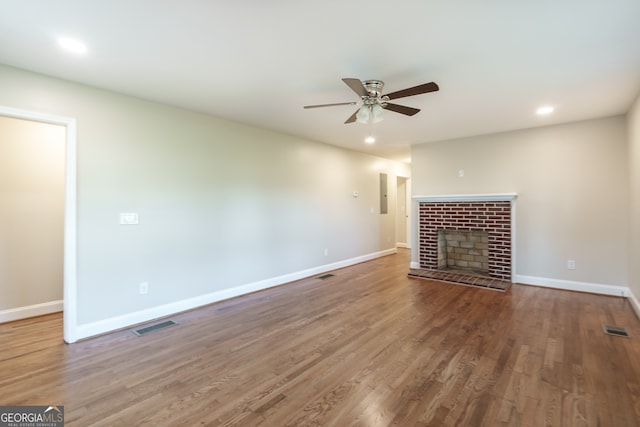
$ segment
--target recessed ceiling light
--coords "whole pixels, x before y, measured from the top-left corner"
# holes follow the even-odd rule
[[[70,52],[77,54],[83,54],[87,52],[87,46],[82,42],[76,39],[64,37],[58,39],[58,43],[61,47]]]
[[[536,114],[541,115],[547,115],[553,112],[554,111],[554,107],[550,106],[543,106],[545,107],[541,107],[536,110]]]
[[[369,137],[365,138],[365,143],[371,144],[375,142],[375,138],[372,136],[367,136]]]

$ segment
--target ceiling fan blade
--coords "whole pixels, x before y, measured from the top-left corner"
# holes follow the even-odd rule
[[[385,95],[387,97],[390,99],[394,99],[416,95],[421,94],[437,91],[439,90],[439,86],[434,82],[429,82],[431,83],[427,83],[413,87],[390,93]]]
[[[386,103],[383,108],[399,113],[410,116],[417,114],[420,110],[415,108],[405,106],[391,103]]]
[[[315,108],[326,107],[334,106],[349,105],[355,105],[358,103],[356,102],[345,102],[341,103],[334,103],[328,104],[310,105],[302,107],[305,109]]]
[[[364,97],[369,95],[361,80],[360,80],[356,78],[342,78],[343,82],[346,84],[355,92],[361,97]]]
[[[355,122],[357,118],[357,114],[359,110],[358,108],[344,123],[345,124],[347,124]]]

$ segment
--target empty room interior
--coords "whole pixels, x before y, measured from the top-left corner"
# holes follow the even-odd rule
[[[68,426],[160,425],[274,426],[640,426],[640,3],[636,0],[514,3],[425,1],[267,2],[21,0],[4,6],[0,20],[0,425],[11,408],[43,405],[58,412]]]

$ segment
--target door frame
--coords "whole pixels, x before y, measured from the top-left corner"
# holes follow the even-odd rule
[[[406,200],[406,182],[407,178],[398,175],[396,178],[396,246],[405,248],[409,246],[406,225],[406,217],[407,213]],[[404,241],[401,242],[398,237],[400,233],[401,228],[404,229]],[[400,189],[402,184],[404,190],[401,195]],[[401,205],[405,205],[403,210],[401,209]]]
[[[405,212],[406,216],[405,220],[406,224],[406,232],[407,248],[411,249],[412,245],[412,217],[413,213],[412,206],[412,193],[411,184],[412,182],[410,177],[405,177]]]
[[[63,302],[63,334],[65,343],[74,343],[77,339],[76,329],[77,325],[77,206],[76,177],[77,173],[76,146],[76,118],[59,116],[18,109],[0,105],[0,116],[8,117],[64,126],[66,130],[65,135],[65,182],[64,223]]]
[[[411,178],[398,175],[400,176],[396,176],[396,193],[397,197],[396,204],[396,246],[398,247],[411,248],[412,244],[411,231],[412,202],[411,193]],[[405,207],[404,212],[400,212],[399,206],[402,195],[400,195],[398,190],[401,180],[404,180],[404,200],[403,200]],[[397,242],[398,231],[398,227],[401,221],[403,222],[403,226],[405,229],[405,242]],[[402,214],[404,218],[398,217]]]

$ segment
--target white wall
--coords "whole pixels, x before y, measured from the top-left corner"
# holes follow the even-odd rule
[[[380,216],[378,197],[379,171],[389,173],[391,203],[395,203],[395,174],[407,174],[402,165],[367,155],[235,123],[204,115],[5,67],[0,67],[0,100],[9,107],[77,118],[78,252],[78,324],[83,325],[104,322],[102,329],[117,325],[108,321],[117,317],[121,323],[158,313],[155,309],[180,301],[197,301],[201,296],[312,270],[395,250],[395,212]],[[118,226],[118,212],[139,212],[139,226]],[[149,281],[149,295],[139,295],[139,282]]]
[[[493,193],[518,193],[516,219],[516,279],[550,284],[563,282],[626,286],[628,282],[627,238],[629,229],[627,138],[625,117],[617,117],[425,144],[412,147],[412,178],[414,195]],[[567,270],[567,259],[576,260],[577,270]],[[457,176],[460,169],[465,169],[464,177]]]
[[[630,205],[629,272],[629,286],[634,296],[634,302],[638,313],[640,316],[640,306],[639,302],[640,294],[640,95],[636,100],[635,104],[628,114],[629,161],[630,183],[629,195]]]
[[[0,117],[0,312],[51,303],[60,308],[63,292],[63,232],[64,210],[65,146],[65,127],[4,117]]]

